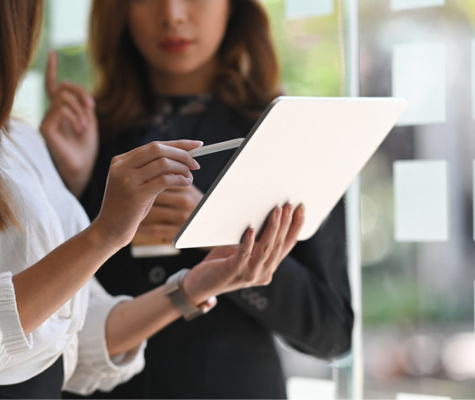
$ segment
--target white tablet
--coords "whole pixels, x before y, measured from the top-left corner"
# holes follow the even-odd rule
[[[173,241],[176,248],[205,247],[238,244],[245,230],[250,226],[260,229],[269,213],[277,205],[283,205],[288,202],[294,205],[304,203],[306,219],[298,240],[306,240],[314,234],[368,160],[373,154],[394,125],[406,104],[403,98],[348,98],[292,97],[283,96],[276,99],[270,104],[211,186]]]

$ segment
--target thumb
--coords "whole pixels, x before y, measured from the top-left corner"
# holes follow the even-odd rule
[[[48,51],[48,60],[46,69],[45,82],[45,88],[49,98],[51,99],[54,95],[58,87],[57,78],[57,53],[53,50]]]

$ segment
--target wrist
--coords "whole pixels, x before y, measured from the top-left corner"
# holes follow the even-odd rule
[[[211,297],[218,295],[216,290],[212,291],[205,289],[209,286],[203,282],[203,276],[194,268],[192,272],[191,269],[183,278],[181,284],[183,289],[191,303],[198,304],[204,302]]]
[[[114,241],[109,231],[96,219],[89,226],[84,232],[85,232],[91,242],[95,245],[99,245],[105,252],[109,253],[109,257],[113,255],[123,247],[118,241]]]

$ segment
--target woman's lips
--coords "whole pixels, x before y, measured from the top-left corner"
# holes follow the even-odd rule
[[[165,51],[171,53],[180,53],[184,52],[190,47],[191,43],[191,41],[184,38],[177,37],[175,38],[170,38],[166,39],[161,42],[160,43],[160,47]]]

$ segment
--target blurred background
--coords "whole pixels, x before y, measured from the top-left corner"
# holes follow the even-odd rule
[[[404,96],[410,103],[398,123],[359,176],[358,202],[349,204],[348,211],[359,220],[359,231],[354,239],[360,244],[360,257],[353,261],[354,291],[362,295],[355,300],[357,323],[355,351],[344,359],[329,363],[298,354],[280,345],[288,379],[289,398],[361,398],[370,399],[475,398],[474,265],[475,247],[474,243],[475,97],[475,0],[262,0],[269,13],[281,63],[283,84],[286,94],[300,96],[348,96],[348,80],[351,73],[357,74],[359,95],[372,97],[389,96]],[[17,95],[16,112],[37,126],[47,105],[43,84],[48,49],[54,49],[59,53],[59,77],[89,86],[90,79],[86,51],[87,22],[90,0],[47,0],[42,40],[38,54]],[[349,21],[357,28],[358,59],[350,59],[348,27]]]

